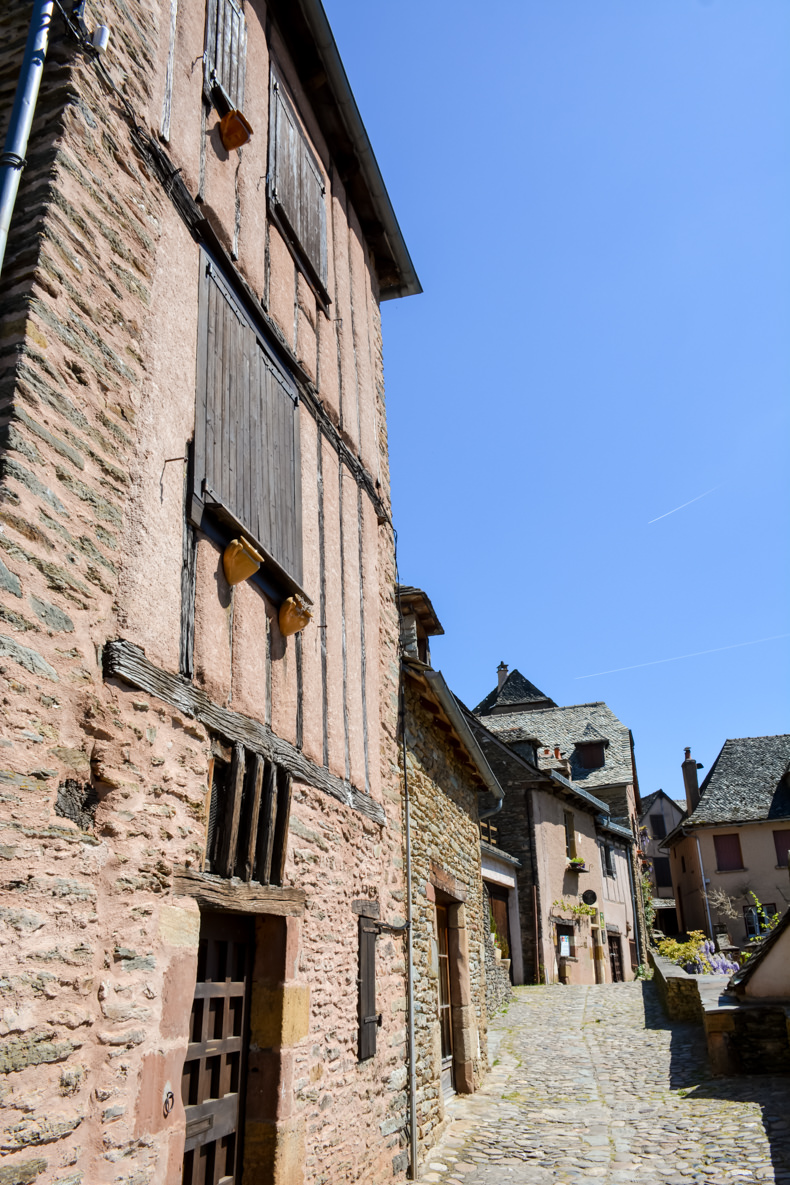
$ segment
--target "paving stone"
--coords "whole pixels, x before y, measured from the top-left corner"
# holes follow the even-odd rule
[[[477,1095],[455,1098],[447,1108],[452,1121],[427,1160],[423,1181],[470,1185],[582,1185],[585,1181],[611,1185],[746,1185],[790,1185],[790,1079],[755,1076],[721,1079],[710,1076],[702,1028],[664,1019],[652,984],[631,984],[518,988],[507,1013],[491,1021],[499,1063]]]

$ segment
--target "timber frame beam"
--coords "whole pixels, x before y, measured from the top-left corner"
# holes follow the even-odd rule
[[[241,744],[286,770],[295,781],[318,789],[382,826],[386,826],[386,817],[382,806],[368,795],[323,767],[316,765],[291,743],[275,735],[270,728],[256,720],[213,703],[204,693],[183,677],[162,670],[149,661],[140,648],[124,640],[106,642],[103,651],[104,679],[118,679],[165,702],[187,716],[197,720],[211,732],[233,742]]]

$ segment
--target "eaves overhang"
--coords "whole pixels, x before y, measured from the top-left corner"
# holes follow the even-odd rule
[[[301,83],[309,99],[336,168],[360,222],[361,228],[373,256],[381,300],[419,294],[422,290],[355,99],[321,0],[270,0],[269,8],[294,62]]]

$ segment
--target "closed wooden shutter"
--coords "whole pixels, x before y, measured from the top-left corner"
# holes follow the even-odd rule
[[[359,1043],[358,1056],[360,1061],[373,1057],[376,1052],[377,1031],[379,1019],[376,1013],[375,970],[375,945],[378,929],[376,922],[364,917],[359,917]]]
[[[298,395],[287,374],[277,363],[212,263],[206,260],[203,271],[199,319],[198,362],[192,520],[199,527],[205,509],[233,530],[240,528],[266,556],[265,574],[292,591],[301,591],[302,571],[301,472]]]
[[[295,113],[278,80],[273,75],[271,92],[269,194],[271,207],[286,235],[297,248],[324,293],[327,285],[327,252],[325,186],[320,166],[305,139]]]
[[[205,864],[205,870],[226,878],[237,877],[246,882],[253,880],[264,885],[282,885],[286,858],[291,796],[291,778],[286,770],[236,743],[230,763],[215,759],[210,801]]]
[[[243,109],[246,63],[246,23],[240,3],[235,0],[208,0],[206,31],[205,74],[206,87],[209,94],[213,73],[233,105],[237,109]]]
[[[737,870],[743,867],[739,835],[735,833],[713,836],[717,863],[717,870],[724,871]]]

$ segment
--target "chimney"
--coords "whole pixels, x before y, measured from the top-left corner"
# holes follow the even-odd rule
[[[508,676],[509,671],[508,666],[504,661],[499,664],[497,670],[498,684],[497,691],[501,690]]]
[[[682,770],[685,788],[686,798],[689,814],[693,813],[700,800],[697,770],[697,763],[691,756],[690,747],[685,747],[685,758],[682,764]]]

